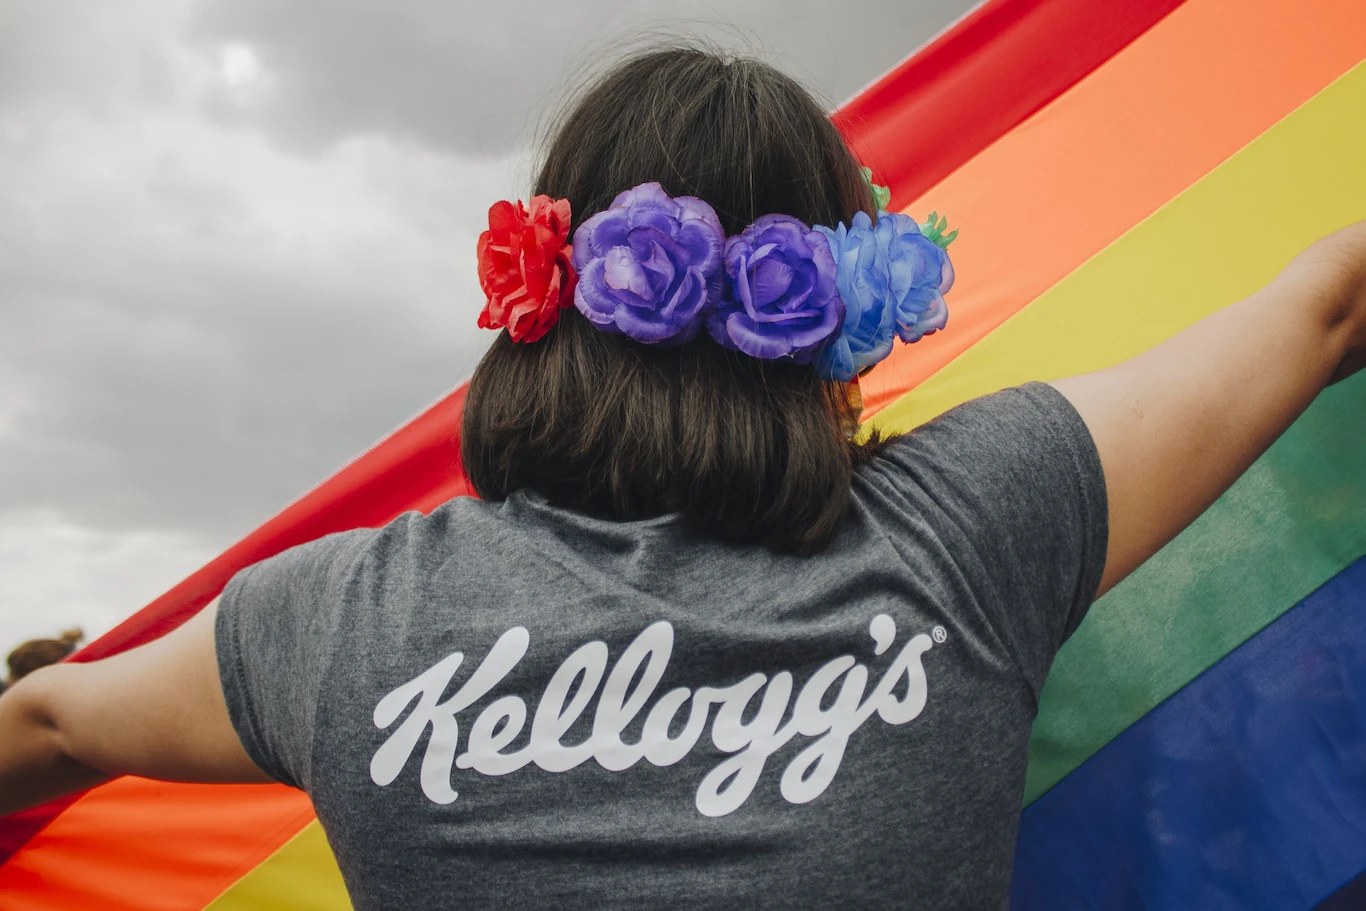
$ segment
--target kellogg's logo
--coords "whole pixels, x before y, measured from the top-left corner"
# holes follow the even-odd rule
[[[548,772],[564,772],[592,759],[608,771],[623,771],[641,760],[663,768],[686,757],[704,732],[713,703],[719,706],[710,730],[715,747],[731,755],[703,777],[696,794],[697,810],[708,817],[725,816],[742,806],[752,792],[770,756],[796,736],[814,738],[783,770],[779,793],[792,804],[807,803],[821,794],[835,777],[851,735],[875,713],[887,724],[903,725],[920,715],[928,693],[921,656],[947,636],[941,628],[910,638],[869,693],[870,670],[849,654],[836,657],[814,672],[797,693],[790,718],[782,725],[794,692],[793,674],[784,670],[770,677],[758,672],[726,687],[674,688],[649,704],[671,658],[675,631],[663,620],[641,631],[607,673],[609,649],[601,640],[587,643],[567,657],[548,682],[531,721],[529,741],[523,748],[504,753],[526,726],[528,707],[519,696],[504,696],[487,705],[470,726],[465,752],[457,754],[460,714],[499,684],[527,652],[531,636],[524,627],[515,627],[502,634],[477,669],[451,697],[440,701],[465,657],[456,651],[379,700],[372,717],[377,728],[388,729],[416,699],[416,706],[373,755],[369,771],[375,784],[386,787],[395,780],[429,727],[431,732],[419,771],[422,791],[433,803],[451,804],[459,794],[450,786],[453,767],[496,777],[532,764]],[[880,613],[868,625],[876,656],[885,653],[896,637],[895,621]],[[567,746],[560,740],[585,713],[596,695],[591,735],[583,743]],[[647,712],[638,742],[624,742],[620,735],[643,712]],[[677,738],[669,736],[670,728],[686,706],[687,720]],[[760,698],[757,714],[747,723],[742,720],[751,701]],[[893,695],[904,677],[905,693]]]

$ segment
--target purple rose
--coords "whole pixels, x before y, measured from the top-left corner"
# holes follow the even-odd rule
[[[724,260],[727,290],[716,311],[707,318],[708,333],[722,346],[762,359],[791,358],[799,363],[808,363],[822,344],[841,328],[845,307],[836,289],[834,261],[826,237],[791,216],[774,214],[760,217],[741,234],[727,239]]]
[[[705,316],[717,306],[722,286],[720,267],[725,235],[712,206],[694,197],[671,198],[658,183],[646,183],[618,194],[610,208],[585,220],[574,233],[572,262],[578,274],[574,302],[578,310],[602,331],[626,335],[644,343],[680,344],[697,336]]]

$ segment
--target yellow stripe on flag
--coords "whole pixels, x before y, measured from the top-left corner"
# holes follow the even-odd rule
[[[206,911],[349,911],[351,906],[338,866],[319,823],[315,820],[263,862],[244,876],[206,907]]]

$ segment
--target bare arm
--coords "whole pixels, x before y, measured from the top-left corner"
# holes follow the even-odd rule
[[[1273,283],[1245,300],[1221,310],[1143,354],[1110,368],[1052,383],[1075,405],[1094,436],[1106,478],[1110,517],[1109,552],[1098,597],[1119,582],[1205,511],[1300,415],[1327,384],[1343,379],[1366,365],[1366,221],[1327,237],[1301,254]]]
[[[247,756],[231,725],[218,676],[214,642],[216,599],[177,630],[149,644],[101,661],[48,667],[26,677],[0,697],[0,816],[100,783],[121,773],[178,781],[253,783],[271,781]]]

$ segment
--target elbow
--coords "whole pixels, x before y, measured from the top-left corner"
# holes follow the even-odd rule
[[[22,740],[32,748],[48,752],[61,751],[60,735],[57,716],[54,710],[54,694],[59,688],[59,682],[54,680],[58,667],[43,667],[29,674],[9,687],[0,698],[3,709],[0,714],[6,739]]]
[[[37,671],[24,678],[0,696],[0,816],[42,804],[51,799],[88,788],[107,780],[109,776],[80,762],[70,751],[64,737],[60,707],[67,676],[60,666]]]
[[[1331,311],[1325,323],[1325,331],[1330,360],[1334,365],[1328,381],[1329,385],[1342,381],[1366,368],[1366,291],[1349,296],[1345,303]]]
[[[41,757],[42,762],[68,764],[83,764],[71,737],[70,726],[64,709],[74,688],[71,678],[80,666],[57,664],[36,670],[23,678],[4,694],[3,700],[14,699],[9,711],[3,714],[5,736],[12,735],[22,739],[31,758]]]

